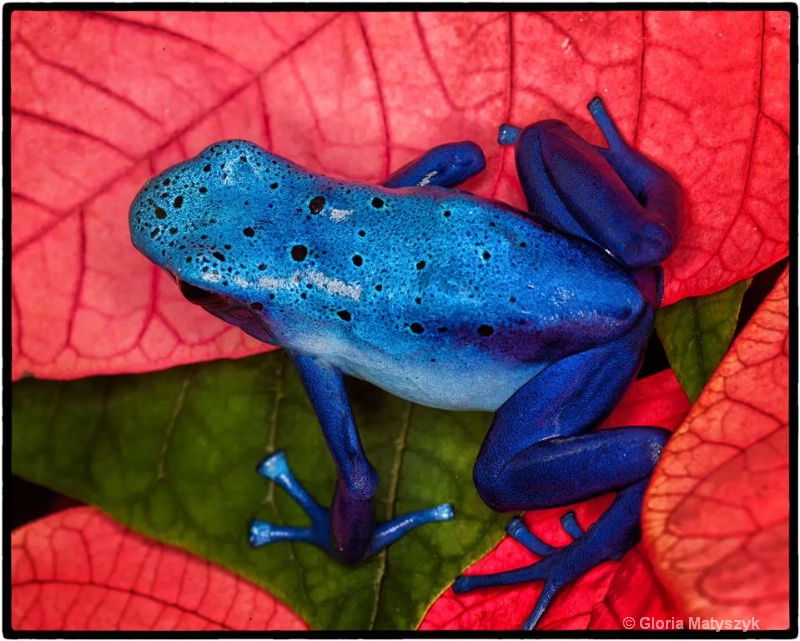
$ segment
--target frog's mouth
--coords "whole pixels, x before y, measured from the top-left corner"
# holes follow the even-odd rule
[[[216,309],[226,307],[226,302],[224,297],[217,293],[193,285],[183,280],[176,276],[175,279],[182,294],[189,302],[202,307]]]

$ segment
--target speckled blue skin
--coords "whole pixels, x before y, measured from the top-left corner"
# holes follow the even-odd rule
[[[497,412],[476,463],[474,478],[481,496],[495,510],[525,510],[569,504],[615,490],[619,494],[610,509],[585,533],[569,515],[563,524],[575,541],[556,550],[539,541],[514,519],[508,532],[544,559],[527,568],[499,575],[458,577],[456,591],[517,581],[545,580],[544,591],[525,627],[533,628],[557,590],[602,561],[618,557],[637,540],[640,505],[647,480],[669,434],[653,426],[591,431],[614,407],[637,372],[660,297],[660,264],[679,238],[682,206],[679,187],[666,173],[631,149],[621,138],[598,98],[588,106],[610,145],[608,149],[591,146],[559,121],[543,121],[527,128],[501,127],[500,143],[515,144],[518,171],[532,213],[451,188],[483,169],[483,153],[471,142],[438,146],[376,186],[341,181],[315,174],[243,140],[220,142],[147,182],[130,207],[130,226],[134,246],[175,278],[186,298],[261,340],[285,347],[293,358],[314,407],[337,468],[338,480],[331,509],[320,507],[293,477],[280,451],[262,462],[258,472],[285,488],[310,513],[311,528],[287,528],[255,520],[251,527],[251,544],[295,539],[315,543],[346,563],[357,563],[420,524],[453,518],[452,508],[446,504],[378,525],[373,502],[379,478],[363,452],[343,383],[343,374],[360,377],[406,399],[438,408]]]

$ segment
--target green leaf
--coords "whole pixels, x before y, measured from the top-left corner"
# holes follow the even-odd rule
[[[664,347],[668,359],[680,383],[690,400],[694,402],[728,350],[735,330],[743,296],[752,279],[748,279],[710,296],[686,298],[677,303],[657,311],[655,322],[656,331]]]
[[[351,398],[367,453],[381,475],[377,507],[380,520],[447,501],[455,504],[456,520],[422,526],[359,567],[344,567],[310,544],[278,543],[251,550],[247,543],[247,527],[253,516],[286,525],[306,525],[308,520],[298,506],[279,488],[256,474],[255,467],[266,454],[283,448],[295,474],[321,503],[329,504],[336,475],[316,418],[287,355],[279,351],[247,359],[206,363],[149,374],[99,377],[68,382],[24,380],[12,385],[12,470],[17,475],[102,508],[121,522],[156,539],[182,547],[222,565],[264,587],[286,602],[315,629],[415,629],[430,603],[468,566],[497,543],[508,517],[491,512],[478,497],[472,481],[472,465],[491,418],[486,414],[445,412],[413,405],[358,381],[350,381]]]

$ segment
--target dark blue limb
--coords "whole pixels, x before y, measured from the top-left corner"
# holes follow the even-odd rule
[[[376,471],[366,458],[355,423],[344,384],[344,376],[339,370],[311,356],[291,354],[299,375],[320,423],[324,436],[340,478],[348,495],[356,499],[372,499],[377,489],[379,479]]]
[[[344,377],[340,371],[313,357],[291,354],[318,418],[337,471],[337,481],[330,510],[321,507],[305,490],[290,471],[282,452],[271,454],[258,468],[259,473],[276,483],[290,494],[308,514],[312,522],[310,527],[303,528],[278,526],[267,522],[256,520],[251,523],[250,542],[252,546],[281,541],[298,541],[312,543],[326,550],[343,563],[358,563],[370,554],[376,553],[415,527],[426,523],[453,519],[452,507],[448,504],[402,516],[380,525],[376,524],[374,498],[378,483],[378,475],[363,451],[344,385]]]
[[[678,243],[682,235],[683,221],[683,196],[679,185],[666,171],[628,145],[617,128],[600,97],[595,97],[588,103],[588,108],[609,145],[608,149],[595,147],[614,169],[641,206],[650,221],[662,227],[670,236],[672,248]]]
[[[483,170],[485,166],[485,160],[483,152],[476,143],[469,141],[444,144],[429,150],[424,154],[398,170],[381,183],[385,187],[397,188],[402,187],[434,185],[432,186],[454,187]]]
[[[642,351],[651,327],[653,312],[649,311],[630,332],[614,343],[558,361],[521,388],[498,411],[476,462],[474,477],[479,492],[488,505],[499,511],[547,508],[573,503],[614,491],[619,493],[615,502],[596,524],[584,532],[575,521],[574,514],[565,515],[561,524],[574,540],[569,545],[555,549],[526,530],[520,520],[512,521],[509,530],[513,537],[543,559],[527,568],[481,577],[460,577],[453,586],[457,592],[488,586],[543,579],[545,585],[528,625],[534,626],[558,590],[603,561],[619,557],[637,541],[641,502],[646,483],[670,433],[655,427],[634,427],[597,431],[591,431],[618,402],[639,367]]]
[[[609,251],[622,263],[632,268],[658,265],[671,253],[680,238],[683,203],[679,186],[665,171],[635,151],[624,142],[600,99],[596,97],[589,105],[589,110],[609,143],[609,149],[602,149],[589,144],[562,122],[553,120],[539,122],[521,130],[506,124],[501,127],[499,139],[502,144],[515,144],[517,169],[531,212],[558,228],[596,243]]]

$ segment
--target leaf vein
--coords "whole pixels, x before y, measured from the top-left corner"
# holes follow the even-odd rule
[[[401,431],[395,442],[395,452],[390,477],[390,485],[387,498],[387,503],[389,512],[386,516],[387,520],[395,516],[400,474],[409,435],[413,403],[406,401]],[[384,549],[378,556],[377,576],[373,584],[376,588],[373,609],[370,616],[369,629],[374,630],[382,595],[388,567],[387,549]]]
[[[158,465],[158,471],[157,480],[160,481],[166,478],[166,458],[169,448],[172,433],[179,417],[183,409],[187,392],[192,375],[188,373],[182,384],[176,400],[170,420],[165,431],[160,455]]]

